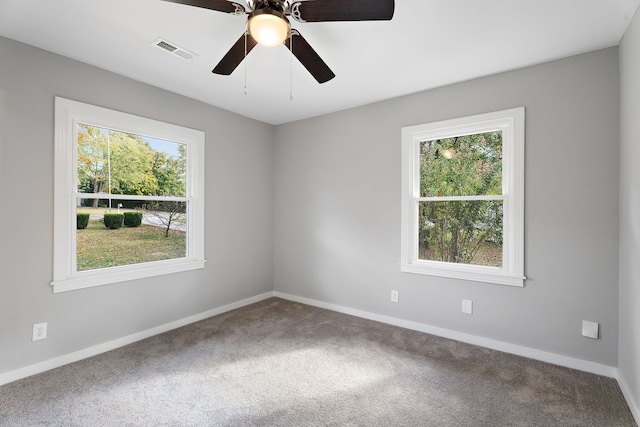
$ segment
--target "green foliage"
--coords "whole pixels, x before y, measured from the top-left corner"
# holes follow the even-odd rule
[[[80,125],[78,131],[78,161],[77,165],[78,183],[78,189],[83,192],[88,193],[99,193],[103,192],[108,181],[107,167],[108,161],[108,152],[106,135],[99,129],[88,126]],[[93,207],[98,207],[98,200],[94,198]]]
[[[110,152],[111,186],[110,190],[111,194],[146,195],[150,195],[157,194],[158,190],[157,180],[152,171],[153,158],[155,151],[139,136],[114,131],[110,131]]]
[[[420,197],[442,197],[496,195],[502,195],[502,135],[500,131],[421,142],[420,147]],[[471,263],[484,242],[490,241],[498,245],[502,245],[502,229],[503,207],[501,201],[474,200],[445,201],[424,201],[419,203],[419,249],[421,258],[454,263]]]
[[[422,197],[449,196],[502,195],[502,136],[500,131],[421,142],[420,165],[420,188]],[[448,149],[451,154],[451,159],[444,157]]]
[[[158,186],[158,194],[169,196],[184,196],[186,193],[185,181],[186,167],[186,152],[185,145],[178,145],[179,157],[175,158],[164,152],[155,152],[153,164],[153,172],[157,180]]]
[[[173,156],[166,152],[154,150],[149,143],[140,136],[81,124],[78,128],[78,158],[77,169],[79,190],[86,193],[102,193],[136,195],[172,195],[185,196],[186,148],[185,144],[177,144],[178,156]],[[93,207],[97,207],[97,198]]]
[[[90,215],[89,213],[77,213],[77,229],[86,229],[89,221]]]
[[[125,212],[123,213],[124,219],[124,225],[128,227],[137,227],[141,225],[142,221],[142,213],[138,212]]]
[[[104,226],[110,229],[116,229],[121,228],[123,224],[124,216],[123,214],[113,213],[105,213],[104,216]]]

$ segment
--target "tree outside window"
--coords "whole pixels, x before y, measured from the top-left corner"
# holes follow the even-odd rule
[[[419,259],[468,264],[488,265],[502,267],[503,221],[503,200],[488,200],[476,199],[476,196],[502,196],[502,132],[495,131],[479,134],[475,134],[420,142],[420,195],[427,200],[419,202],[418,230]]]

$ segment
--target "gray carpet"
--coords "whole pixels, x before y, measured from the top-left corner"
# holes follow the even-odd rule
[[[0,387],[0,426],[375,426],[636,426],[615,380],[522,358],[462,343],[275,298],[272,298],[97,356]]]

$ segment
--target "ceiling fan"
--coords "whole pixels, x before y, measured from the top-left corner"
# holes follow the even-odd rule
[[[230,75],[257,44],[275,46],[283,43],[319,83],[325,83],[336,76],[296,29],[292,29],[287,16],[301,23],[314,22],[359,21],[390,20],[394,13],[394,0],[247,0],[248,11],[241,3],[224,0],[163,0],[176,3],[203,8],[235,15],[243,15],[248,14],[247,29],[216,66],[212,73]]]

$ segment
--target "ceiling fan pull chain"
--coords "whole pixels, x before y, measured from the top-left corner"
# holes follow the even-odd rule
[[[290,92],[289,101],[293,101],[293,41],[291,32],[289,36],[290,46]]]
[[[247,42],[248,32],[245,31],[244,38],[244,94],[246,97],[247,93],[247,59],[246,61],[247,53]]]

